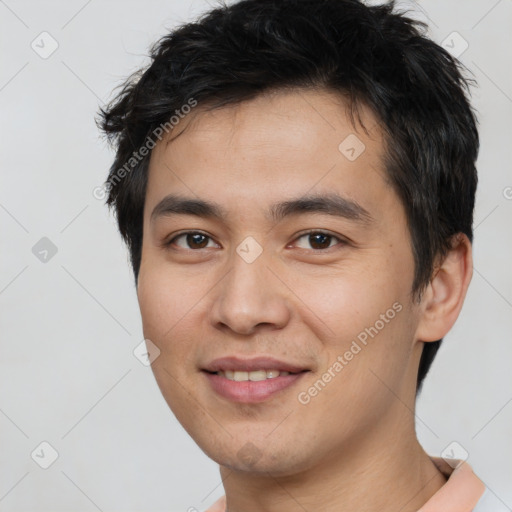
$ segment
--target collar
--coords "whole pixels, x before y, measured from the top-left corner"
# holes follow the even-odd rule
[[[485,486],[481,480],[477,477],[468,463],[457,459],[450,460],[449,464],[445,459],[438,457],[429,457],[443,475],[448,478],[447,482],[420,508],[418,512],[437,512],[441,510],[444,512],[471,512],[485,491]]]
[[[450,464],[440,457],[429,457],[438,469],[448,480],[417,512],[471,512],[485,491],[485,487],[483,483],[474,473],[470,465],[463,461],[455,459],[450,460]],[[206,510],[206,512],[227,512],[225,496],[221,496],[211,507]]]

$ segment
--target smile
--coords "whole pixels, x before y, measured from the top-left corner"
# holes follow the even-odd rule
[[[216,374],[229,380],[234,381],[240,382],[245,381],[250,381],[254,382],[261,381],[268,379],[272,379],[281,376],[286,376],[291,374],[287,371],[272,370],[274,369],[268,370],[262,369],[253,371],[233,370],[218,371]]]
[[[201,372],[206,376],[210,388],[216,395],[231,402],[251,404],[267,401],[275,397],[282,395],[286,390],[290,390],[308,371],[307,370],[296,373],[291,373],[287,371],[270,370],[240,371],[225,370],[213,373],[206,371]]]

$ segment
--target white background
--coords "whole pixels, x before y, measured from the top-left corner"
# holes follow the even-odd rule
[[[168,409],[150,371],[131,354],[143,337],[131,271],[113,219],[102,202],[93,197],[92,190],[103,183],[113,156],[100,136],[93,120],[99,106],[112,98],[112,89],[134,70],[147,63],[147,48],[175,24],[190,20],[209,7],[203,1],[48,1],[0,0],[0,33],[2,56],[0,72],[1,148],[0,227],[2,235],[0,285],[0,421],[1,443],[0,472],[0,511],[186,511],[190,506],[202,510],[223,493],[217,466],[199,450]],[[467,300],[457,325],[444,341],[418,402],[417,427],[420,439],[428,453],[438,455],[454,440],[468,451],[470,463],[498,500],[512,508],[512,200],[511,143],[512,102],[511,53],[512,1],[448,1],[401,4],[416,10],[416,16],[429,22],[432,38],[439,43],[456,30],[470,45],[460,58],[473,72],[480,86],[473,93],[480,120],[481,150],[478,164],[480,177],[475,219],[475,272]],[[42,59],[30,46],[43,30],[49,32],[60,46],[48,59]],[[51,444],[60,455],[45,471],[30,456],[43,440]],[[31,249],[42,237],[48,237],[59,251],[45,264],[35,257]]]

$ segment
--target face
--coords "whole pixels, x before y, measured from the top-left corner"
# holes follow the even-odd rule
[[[384,141],[372,113],[363,110],[363,121],[369,133],[350,125],[342,100],[332,93],[304,90],[266,95],[244,103],[207,112],[198,110],[181,121],[179,136],[159,142],[152,152],[145,206],[143,245],[137,292],[145,336],[161,351],[151,366],[164,397],[181,424],[207,455],[222,465],[246,471],[291,475],[346,452],[356,442],[397,433],[392,424],[400,414],[395,396],[413,400],[419,352],[414,338],[419,316],[410,295],[414,272],[413,254],[403,206],[387,180],[383,163]]]

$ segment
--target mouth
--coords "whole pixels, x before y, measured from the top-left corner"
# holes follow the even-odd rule
[[[297,383],[310,370],[293,364],[267,357],[247,359],[236,357],[227,357],[212,361],[209,365],[202,369],[202,373],[206,376],[212,390],[218,395],[230,401],[241,403],[256,403],[266,401]]]
[[[301,372],[292,372],[269,369],[260,369],[252,371],[234,370],[221,370],[213,373],[232,381],[241,382],[247,381],[256,382],[280,377]]]

